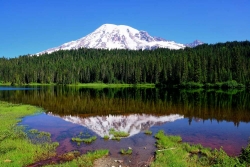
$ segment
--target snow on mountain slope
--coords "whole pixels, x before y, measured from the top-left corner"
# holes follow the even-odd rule
[[[196,40],[195,41],[191,43],[185,44],[186,47],[188,47],[192,48],[197,46],[200,45],[204,44],[202,41]]]
[[[66,50],[82,48],[86,48],[107,49],[126,49],[130,50],[149,49],[163,48],[176,49],[181,49],[186,47],[185,45],[178,43],[173,42],[175,41],[168,41],[158,37],[153,37],[149,35],[146,31],[140,31],[131,27],[124,25],[104,24],[93,32],[86,36],[75,41],[69,42],[57,47],[46,50],[36,54],[39,55],[45,53],[51,53],[60,50]]]
[[[173,115],[165,116],[155,116],[143,114],[142,115],[136,114],[132,114],[134,115],[123,116],[125,115],[112,116],[114,115],[92,117],[82,118],[75,116],[66,116],[60,117],[66,121],[84,126],[95,132],[97,134],[102,137],[109,134],[109,129],[113,128],[117,131],[124,131],[130,133],[129,137],[139,133],[148,129],[154,125],[161,124],[168,122],[173,122],[176,120],[185,118],[182,116],[177,114]],[[51,113],[49,113],[49,115],[54,115]]]

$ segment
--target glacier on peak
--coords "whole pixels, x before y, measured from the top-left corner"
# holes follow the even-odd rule
[[[149,35],[146,31],[140,31],[136,29],[126,25],[104,24],[98,28],[94,31],[86,36],[77,40],[65,43],[60,46],[56,47],[37,53],[39,55],[46,53],[50,54],[51,53],[60,50],[66,50],[84,48],[107,49],[119,49],[138,50],[162,48],[175,49],[182,49],[186,47],[184,44],[177,43],[173,41],[168,41],[162,38],[158,37],[153,37]]]

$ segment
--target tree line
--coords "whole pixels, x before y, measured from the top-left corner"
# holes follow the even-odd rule
[[[83,48],[76,50],[61,50],[48,54],[46,53],[40,56],[34,55],[26,55],[15,58],[0,58],[0,81],[4,83],[9,82],[13,84],[46,83],[70,84],[100,82],[107,83],[127,83],[131,84],[146,83],[151,83],[169,85],[178,85],[189,82],[202,83],[212,83],[232,81],[246,85],[250,83],[250,41],[236,42],[231,42],[212,44],[205,44],[192,48],[187,48],[179,50],[173,50],[160,48],[153,50],[113,50],[91,49]]]
[[[0,100],[6,101],[19,104],[29,104],[42,107],[49,112],[53,111],[53,114],[64,116],[67,115],[74,115],[83,117],[108,115],[147,114],[159,116],[174,114],[184,115],[184,117],[189,119],[189,124],[198,119],[222,122],[225,121],[234,122],[235,126],[237,126],[242,122],[250,122],[250,93],[246,91],[233,89],[229,91],[197,89],[195,90],[185,89],[164,89],[166,90],[150,88],[111,88],[97,89],[61,86],[54,86],[52,87],[45,87],[42,89],[37,89],[30,91],[17,90],[15,91],[0,91]]]

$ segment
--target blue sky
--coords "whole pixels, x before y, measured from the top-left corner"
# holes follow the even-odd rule
[[[93,31],[103,24],[108,23],[121,25],[121,24],[130,26],[140,30],[144,30],[153,36],[157,36],[180,43],[189,43],[197,39],[207,43],[213,43],[231,41],[239,41],[250,40],[250,0],[244,0],[164,0],[155,1],[151,0],[57,0],[0,0],[0,57],[18,57],[19,55],[32,54],[42,51],[85,36]]]

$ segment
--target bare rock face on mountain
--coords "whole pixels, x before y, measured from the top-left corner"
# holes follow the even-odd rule
[[[187,47],[183,44],[177,43],[173,41],[168,41],[162,38],[158,37],[153,37],[149,35],[146,31],[140,31],[131,27],[124,25],[104,24],[93,32],[86,36],[75,41],[69,42],[57,47],[46,50],[36,54],[38,55],[46,53],[51,53],[60,50],[66,50],[82,48],[108,49],[119,49],[138,50],[143,49],[141,50],[149,49],[149,50],[158,48],[181,49]]]

